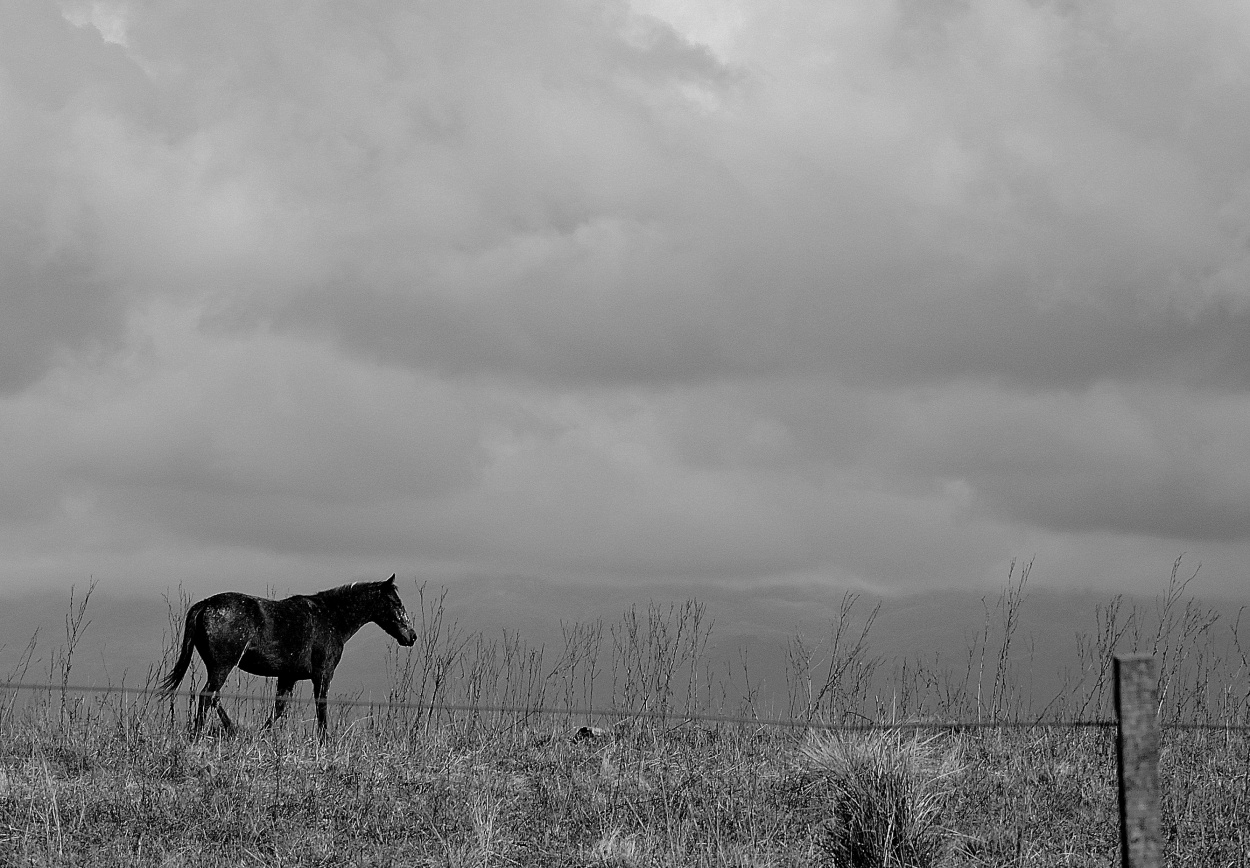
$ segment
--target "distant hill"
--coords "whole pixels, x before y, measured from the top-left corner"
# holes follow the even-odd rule
[[[703,604],[711,631],[705,661],[714,680],[725,679],[731,693],[750,684],[763,708],[783,712],[787,693],[786,644],[801,634],[817,666],[828,663],[830,631],[843,598],[841,591],[789,586],[772,588],[656,587],[637,589],[555,585],[530,579],[462,581],[446,589],[444,625],[467,637],[478,632],[488,639],[518,633],[530,647],[544,646],[544,665],[553,666],[562,648],[561,624],[604,622],[600,669],[609,668],[613,643],[612,630],[626,610],[635,606],[643,622],[652,603],[662,613],[693,598]],[[881,658],[877,690],[889,691],[888,674],[904,661],[956,679],[981,666],[980,650],[989,626],[987,667],[994,665],[1004,630],[997,592],[943,591],[881,599],[859,596],[848,620],[850,639],[858,638],[860,626],[878,602],[882,606],[868,635],[868,654]],[[159,594],[119,597],[97,588],[87,608],[81,638],[72,658],[71,683],[138,686],[161,666],[162,654],[172,641],[170,605]],[[1105,594],[1043,590],[1026,592],[1010,651],[1018,686],[1039,708],[1065,684],[1077,682],[1080,641],[1091,642],[1099,627],[1095,614],[1113,600]],[[24,679],[59,682],[59,661],[66,644],[67,595],[39,594],[6,598],[0,605],[0,679],[22,676],[16,668],[31,636],[38,630],[36,646]],[[334,694],[384,700],[389,690],[387,662],[397,646],[377,628],[369,625],[349,643],[332,687]],[[1218,654],[1234,654],[1230,640],[1240,609],[1250,601],[1191,600],[1191,613],[1216,619],[1208,629]],[[1153,636],[1156,601],[1151,598],[1124,598],[1120,610],[1121,624],[1134,605],[1145,618],[1144,633]],[[420,597],[409,581],[400,590],[415,621],[420,625]],[[443,590],[427,585],[424,603],[429,611]],[[1250,652],[1250,610],[1241,629],[1242,647]],[[1171,614],[1183,615],[1183,602]]]

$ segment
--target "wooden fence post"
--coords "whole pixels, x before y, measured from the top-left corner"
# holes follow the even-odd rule
[[[1157,713],[1157,664],[1151,655],[1122,655],[1115,658],[1115,704],[1118,721],[1117,748],[1121,857],[1122,868],[1162,868],[1159,771],[1160,740]]]

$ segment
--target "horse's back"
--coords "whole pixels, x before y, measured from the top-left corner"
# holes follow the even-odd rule
[[[191,611],[200,613],[202,617],[206,612],[215,616],[225,615],[248,617],[253,617],[259,614],[265,601],[260,598],[237,592],[221,592],[203,599],[192,606]]]
[[[265,632],[268,619],[265,612],[267,600],[236,592],[222,592],[206,598],[195,604],[189,614],[197,622],[200,641],[227,648],[252,642],[258,634]]]
[[[295,596],[280,600],[257,597],[237,592],[222,592],[206,598],[195,606],[203,608],[199,618],[202,631],[210,634],[214,633],[247,634],[255,640],[268,642],[297,643],[310,634],[320,632],[316,629],[319,624],[318,609],[308,596]]]

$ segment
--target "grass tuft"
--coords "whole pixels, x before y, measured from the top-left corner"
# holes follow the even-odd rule
[[[830,816],[821,823],[823,848],[835,865],[851,868],[937,868],[950,863],[954,848],[954,834],[946,826],[955,786],[964,769],[959,748],[938,736],[922,738],[887,730],[850,734],[828,734],[810,738],[800,750],[802,764],[826,782]]]

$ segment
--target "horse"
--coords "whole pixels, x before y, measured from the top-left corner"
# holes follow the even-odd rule
[[[264,727],[271,727],[281,716],[297,680],[312,680],[320,736],[327,735],[326,699],[329,686],[346,641],[367,623],[374,622],[404,647],[413,646],[417,638],[397,591],[394,574],[386,581],[352,583],[308,595],[295,595],[282,600],[260,598],[236,592],[218,593],[194,604],[187,611],[179,655],[170,673],[158,685],[167,697],[175,691],[190,665],[193,649],[199,652],[207,671],[207,680],[199,695],[194,732],[201,732],[209,708],[215,707],[227,734],[234,734],[236,727],[220,703],[220,691],[232,668],[278,680],[275,707]]]

